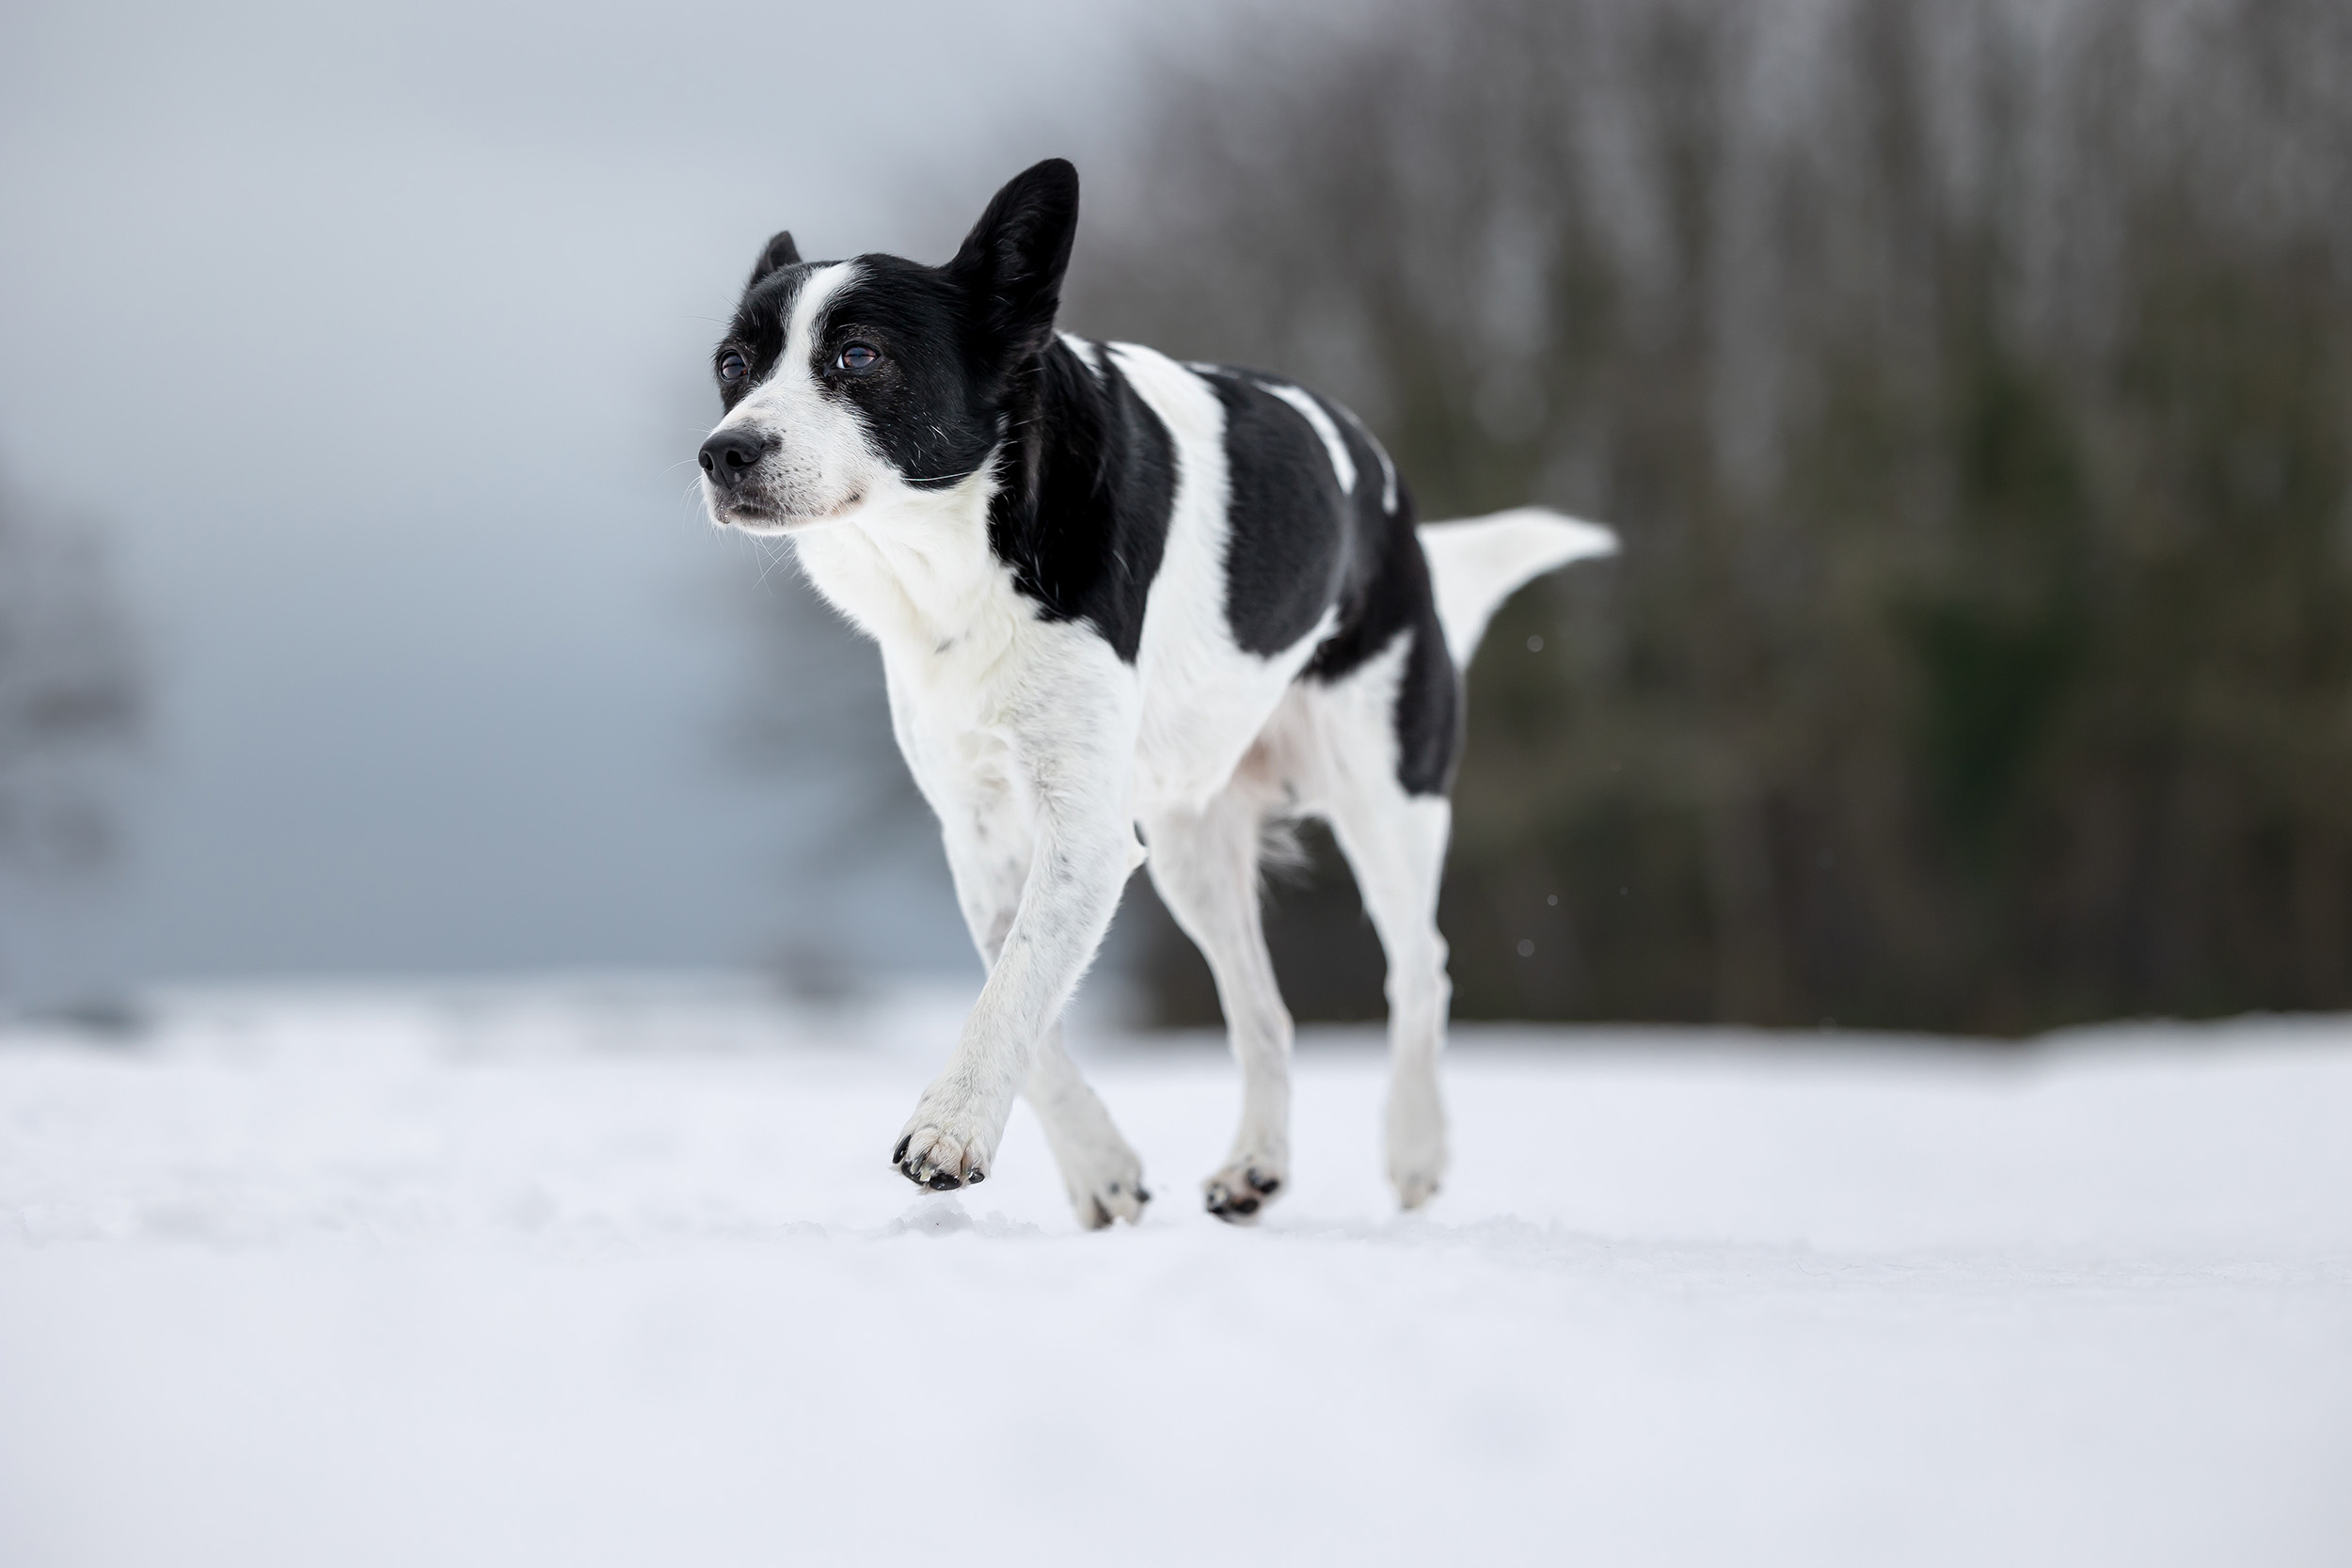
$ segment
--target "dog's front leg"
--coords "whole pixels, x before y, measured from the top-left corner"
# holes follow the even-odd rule
[[[1039,1042],[1056,1023],[1104,936],[1125,881],[1142,859],[1128,798],[1136,706],[1127,673],[1098,641],[1107,671],[1088,656],[1063,660],[1044,673],[1009,728],[1030,821],[1031,856],[1019,899],[990,974],[947,1066],[925,1092],[892,1154],[909,1180],[942,1192],[980,1181],[991,1168],[1012,1102],[1030,1075]]]
[[[955,775],[924,770],[925,754],[919,745],[908,749],[926,796],[941,817],[944,844],[966,923],[985,967],[994,969],[1019,906],[1032,859],[1031,815],[1017,791],[1002,786],[985,768]],[[1065,1050],[1059,1022],[1044,1030],[1032,1048],[1032,1065],[1022,1093],[1036,1114],[1058,1164],[1076,1217],[1088,1228],[1102,1228],[1121,1218],[1138,1224],[1151,1196],[1143,1184],[1141,1161]]]

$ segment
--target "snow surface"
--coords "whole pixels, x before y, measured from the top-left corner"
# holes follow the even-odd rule
[[[2027,1050],[1700,1031],[1462,1029],[1449,1066],[1456,1171],[1431,1213],[1395,1217],[1378,1178],[1379,1053],[1365,1031],[1310,1032],[1299,1054],[1295,1185],[1261,1228],[1231,1230],[1198,1212],[1197,1183],[1222,1157],[1239,1090],[1214,1040],[1096,1037],[1088,1069],[1144,1157],[1158,1198],[1142,1228],[1080,1234],[1025,1110],[982,1190],[917,1196],[883,1159],[957,1017],[948,997],[831,1012],[790,1008],[747,988],[572,984],[434,991],[215,993],[169,1001],[149,1036],[112,1046],[22,1027],[0,1035],[0,1565],[183,1565],[950,1563],[2344,1564],[2352,1546],[2352,1022],[2099,1030]]]

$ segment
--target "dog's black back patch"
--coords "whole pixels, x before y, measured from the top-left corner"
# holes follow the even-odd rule
[[[1400,784],[1411,794],[1443,794],[1459,752],[1464,714],[1458,677],[1447,651],[1408,490],[1348,411],[1263,372],[1199,366],[1224,404],[1231,496],[1227,576],[1227,621],[1238,645],[1263,657],[1292,646],[1333,609],[1336,622],[1307,665],[1303,678],[1335,683],[1407,637],[1394,715]],[[1346,450],[1355,483],[1344,493],[1321,433],[1276,387],[1313,399]]]
[[[1343,494],[1325,448],[1300,411],[1265,388],[1260,376],[1220,370],[1203,372],[1224,406],[1230,493],[1226,582],[1228,625],[1239,647],[1263,658],[1295,646],[1345,594],[1361,524],[1350,497]]]

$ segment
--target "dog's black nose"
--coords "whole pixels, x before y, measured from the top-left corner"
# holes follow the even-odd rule
[[[700,449],[699,461],[702,471],[722,487],[734,487],[758,463],[768,448],[767,438],[739,428],[722,431],[710,436]]]

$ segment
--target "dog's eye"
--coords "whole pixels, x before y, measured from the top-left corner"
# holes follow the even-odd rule
[[[746,359],[739,352],[730,351],[722,357],[718,368],[721,378],[727,383],[739,382],[745,376],[748,368]]]
[[[840,369],[853,372],[861,372],[871,369],[880,361],[881,354],[872,346],[863,341],[851,341],[841,350],[837,362]]]

